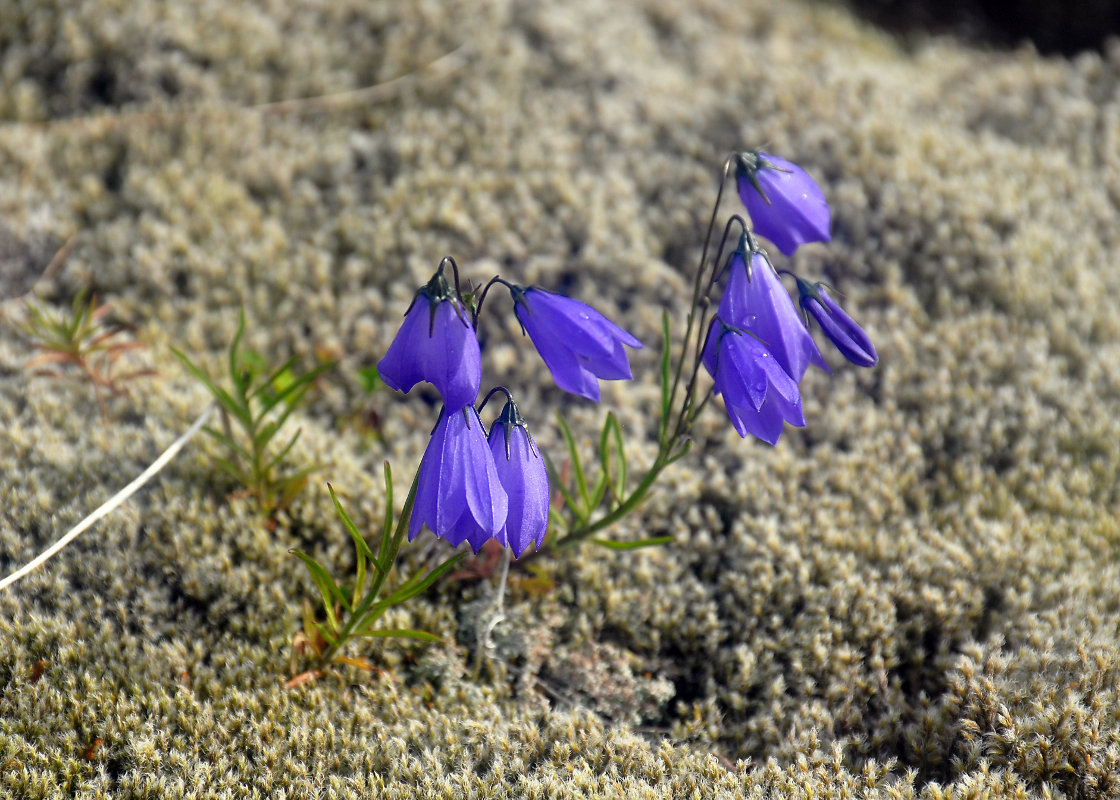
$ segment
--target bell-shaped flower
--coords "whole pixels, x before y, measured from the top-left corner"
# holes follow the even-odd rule
[[[749,331],[763,341],[786,373],[796,381],[800,381],[811,363],[826,371],[830,370],[781,280],[765,255],[754,248],[748,235],[744,233],[737,248],[730,256],[725,268],[729,273],[726,286],[719,306],[718,315],[727,325]]]
[[[514,402],[509,399],[498,419],[491,425],[488,440],[500,483],[508,495],[508,511],[504,527],[496,534],[497,540],[511,549],[515,557],[519,557],[532,541],[538,550],[544,540],[549,518],[549,490],[546,466],[531,437],[526,423]]]
[[[736,176],[738,193],[748,211],[755,230],[776,245],[784,255],[791,255],[800,244],[817,241],[830,242],[830,210],[821,189],[805,171],[789,161],[761,152],[745,152],[736,155]]]
[[[378,374],[387,385],[406,393],[419,381],[431,382],[440,393],[447,408],[454,410],[475,402],[480,384],[480,349],[472,322],[459,297],[443,275],[441,267],[427,284],[418,291],[406,314],[401,327],[386,354],[378,364]]]
[[[765,345],[748,333],[726,325],[717,317],[710,330],[702,357],[705,365],[714,380],[716,394],[721,394],[729,417],[740,436],[745,438],[748,433],[772,445],[776,445],[786,421],[797,427],[804,426],[805,421],[797,382],[785,371]]]
[[[456,546],[466,540],[476,554],[486,541],[500,533],[506,521],[509,497],[501,484],[482,424],[473,406],[450,410],[445,406],[433,431],[420,466],[417,490],[409,524],[409,540],[413,540],[425,524],[437,536]]]
[[[859,366],[868,367],[874,366],[878,360],[877,352],[869,336],[830,296],[825,285],[821,283],[812,284],[799,278],[797,280],[800,297],[800,305],[807,315],[816,320],[825,334],[842,354],[852,363]]]
[[[516,315],[560,388],[595,401],[600,399],[599,379],[616,380],[633,378],[624,346],[642,348],[641,342],[588,305],[576,300],[540,289],[511,286]]]

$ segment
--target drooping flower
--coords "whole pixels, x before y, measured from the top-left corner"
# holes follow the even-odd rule
[[[427,284],[418,291],[406,313],[404,321],[386,354],[378,364],[378,373],[388,386],[406,393],[419,381],[429,381],[440,392],[447,407],[454,410],[473,403],[477,396],[481,379],[479,346],[473,325],[457,294],[443,275],[442,266]]]
[[[717,317],[710,330],[703,354],[703,362],[715,381],[715,394],[722,394],[727,413],[739,435],[744,438],[749,433],[772,445],[776,445],[786,421],[797,427],[804,426],[805,421],[797,382],[785,371],[765,345],[748,333],[725,324]]]
[[[444,406],[421,462],[417,490],[409,525],[409,540],[413,540],[425,524],[437,536],[456,546],[466,540],[476,554],[487,540],[499,534],[505,524],[508,508],[508,496],[501,484],[482,424],[473,406],[451,410]]]
[[[527,425],[514,402],[508,400],[500,416],[491,426],[488,441],[500,481],[508,496],[508,512],[504,527],[495,535],[499,542],[511,548],[515,557],[519,557],[532,541],[538,549],[544,540],[549,516],[549,488],[545,463],[529,433]]]
[[[755,230],[775,244],[784,255],[791,255],[800,244],[817,241],[830,242],[830,210],[821,189],[807,173],[795,164],[778,157],[761,152],[745,152],[736,155],[736,176],[738,193],[748,211]]]
[[[511,286],[516,315],[560,388],[595,401],[601,397],[597,379],[616,380],[632,378],[628,357],[623,347],[642,348],[641,342],[585,303],[540,289]]]
[[[825,285],[821,283],[813,284],[798,278],[797,282],[799,291],[801,308],[818,322],[825,334],[842,354],[852,363],[859,366],[868,367],[874,366],[878,360],[877,352],[869,336],[830,296]]]
[[[786,373],[796,381],[800,381],[811,362],[827,372],[831,372],[781,280],[765,255],[754,248],[749,236],[744,233],[737,248],[727,261],[728,281],[719,305],[718,315],[727,325],[747,330],[763,341]]]

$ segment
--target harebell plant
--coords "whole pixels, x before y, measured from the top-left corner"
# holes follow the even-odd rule
[[[527,418],[540,419],[539,409],[520,409],[508,387],[494,387],[479,404],[481,356],[477,333],[491,288],[508,289],[513,317],[560,389],[598,403],[601,380],[631,380],[630,352],[644,346],[638,338],[583,301],[495,276],[477,292],[463,292],[456,260],[445,256],[428,282],[419,288],[377,371],[386,385],[405,393],[422,381],[436,387],[444,401],[400,512],[394,511],[392,473],[385,465],[386,513],[373,546],[347,515],[331,489],[337,512],[355,544],[356,566],[354,578],[340,585],[321,564],[299,551],[322,597],[322,613],[307,612],[296,650],[312,655],[309,676],[317,675],[332,662],[360,663],[341,654],[349,640],[364,636],[436,639],[424,631],[380,628],[383,613],[428,588],[464,554],[453,554],[434,568],[405,578],[396,574],[396,559],[406,535],[410,542],[427,531],[454,548],[465,542],[475,554],[491,539],[508,551],[501,583],[513,557],[521,563],[589,542],[618,551],[667,544],[668,537],[623,541],[605,537],[609,527],[641,506],[662,473],[690,451],[693,425],[714,396],[720,395],[734,430],[776,446],[786,424],[805,426],[799,385],[811,364],[831,372],[810,330],[809,319],[815,320],[828,340],[854,365],[873,367],[878,358],[870,338],[836,302],[826,286],[775,268],[755,235],[769,239],[786,257],[802,244],[829,241],[830,210],[817,183],[796,164],[763,152],[740,152],[726,159],[696,271],[683,336],[674,338],[667,313],[661,320],[657,452],[642,474],[629,474],[627,453],[640,445],[627,443],[617,417],[608,411],[598,435],[597,458],[585,464],[574,432],[561,415],[555,419],[566,446],[561,468],[535,445]],[[748,217],[732,214],[716,244],[715,231],[724,189],[732,170]],[[793,277],[800,295],[796,306],[782,278]],[[506,403],[496,416],[485,407],[499,393]]]

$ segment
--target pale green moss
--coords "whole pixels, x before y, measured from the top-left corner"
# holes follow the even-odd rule
[[[906,54],[836,10],[759,2],[353,3],[171,4],[94,1],[0,6],[0,189],[10,252],[25,260],[78,230],[78,244],[44,294],[57,305],[90,287],[137,325],[161,374],[111,402],[103,424],[87,387],[33,378],[21,370],[30,350],[5,324],[0,341],[0,571],[20,565],[144,467],[194,417],[207,395],[167,356],[169,343],[216,369],[243,303],[252,328],[245,344],[272,359],[322,350],[344,361],[293,422],[304,430],[292,459],[318,464],[362,525],[381,517],[380,464],[390,458],[404,483],[430,431],[434,396],[363,395],[352,374],[384,351],[416,286],[449,253],[478,281],[495,273],[560,287],[598,306],[653,345],[664,305],[677,314],[711,201],[716,164],[732,148],[764,143],[817,175],[833,205],[833,245],[805,248],[793,265],[837,285],[879,346],[880,366],[806,379],[806,430],[788,432],[776,450],[736,438],[716,409],[697,430],[698,449],[617,536],[674,534],[680,545],[636,555],[586,551],[547,566],[555,587],[543,592],[515,570],[495,653],[478,682],[469,679],[490,584],[449,581],[390,620],[442,634],[443,648],[372,644],[361,652],[384,672],[345,671],[292,691],[282,688],[301,601],[314,591],[287,549],[297,546],[344,569],[351,551],[322,485],[314,482],[270,531],[212,470],[213,443],[199,440],[153,485],[36,574],[0,596],[0,793],[16,797],[468,797],[1112,798],[1120,791],[1120,571],[1115,519],[1120,518],[1120,323],[1110,300],[1120,295],[1119,47],[1070,61],[929,42]],[[510,385],[543,448],[557,447],[550,407],[562,401],[575,427],[590,430],[604,409],[558,397],[509,319],[484,319],[486,380]],[[466,42],[461,69],[382,101],[321,114],[238,110],[249,104],[352,89],[415,69]],[[653,347],[634,359],[640,381],[603,390],[635,442],[653,431]],[[343,423],[369,408],[384,421],[378,438]],[[427,536],[406,552],[414,566],[447,552]]]

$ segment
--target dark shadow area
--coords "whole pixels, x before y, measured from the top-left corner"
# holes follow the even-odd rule
[[[1037,0],[1025,2],[1009,0],[857,0],[843,0],[855,13],[905,39],[925,35],[953,35],[969,41],[986,43],[998,47],[1013,47],[1028,39],[1041,53],[1071,55],[1086,50],[1102,50],[1107,39],[1120,34],[1120,0]]]

